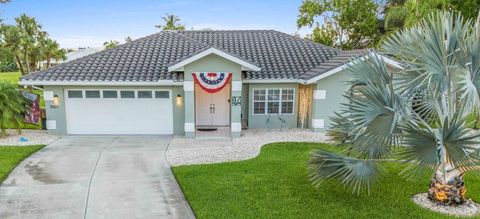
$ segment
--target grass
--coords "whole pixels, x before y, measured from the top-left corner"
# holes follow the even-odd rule
[[[21,72],[0,72],[0,81],[7,81],[13,84],[18,84],[18,82],[21,76]],[[36,126],[32,124],[22,124],[21,127],[23,129],[42,129],[41,124],[40,124],[37,126]],[[33,92],[34,93],[41,96],[43,95],[43,91],[34,89]],[[45,103],[43,99],[44,98],[40,98],[40,106],[41,108],[45,108]]]
[[[17,84],[21,76],[21,73],[19,72],[0,72],[0,81],[8,81],[14,84]]]
[[[31,146],[0,146],[0,183],[4,181],[8,175],[19,163],[32,154],[44,147],[44,145],[33,145]]]
[[[401,164],[392,163],[387,165],[388,174],[383,176],[380,182],[374,185],[370,195],[362,194],[357,196],[334,181],[326,181],[318,188],[312,186],[309,180],[307,166],[309,154],[313,149],[321,148],[333,151],[339,151],[335,147],[327,144],[307,143],[275,143],[263,147],[260,155],[250,160],[217,164],[198,165],[174,167],[173,171],[186,197],[198,218],[449,218],[440,214],[426,210],[415,205],[410,199],[414,194],[426,192],[429,181],[429,176],[415,182],[407,181],[397,174],[402,170]],[[480,200],[480,176],[466,175],[467,196],[476,200]]]

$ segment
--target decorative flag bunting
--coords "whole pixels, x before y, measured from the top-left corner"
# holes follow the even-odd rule
[[[197,84],[204,90],[209,93],[215,93],[223,89],[231,79],[232,73],[228,72],[193,72],[192,75],[196,84]]]

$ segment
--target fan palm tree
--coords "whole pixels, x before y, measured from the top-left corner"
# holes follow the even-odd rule
[[[7,127],[11,127],[13,125],[17,129],[19,133],[21,132],[20,125],[24,118],[23,118],[22,114],[25,110],[25,102],[23,97],[19,90],[15,86],[8,82],[0,81],[0,138],[3,138],[7,136],[6,131]]]
[[[104,44],[103,44],[105,49],[109,49],[116,48],[119,44],[119,42],[114,40],[109,40],[111,41],[104,42]]]
[[[428,172],[433,174],[428,193],[431,199],[445,204],[460,203],[465,200],[465,188],[463,182],[463,176],[466,171],[478,169],[480,165],[480,158],[477,147],[480,143],[477,139],[480,135],[468,127],[466,119],[473,109],[480,110],[480,16],[476,21],[463,19],[461,15],[456,15],[451,12],[441,12],[429,16],[410,28],[395,33],[384,42],[382,48],[386,54],[396,58],[402,63],[404,69],[396,73],[389,72],[382,57],[373,51],[366,60],[355,60],[347,70],[352,79],[349,83],[355,85],[353,95],[346,94],[349,102],[343,105],[342,113],[336,115],[334,127],[328,133],[338,140],[342,139],[349,143],[347,155],[320,150],[314,151],[311,156],[312,182],[316,185],[326,179],[336,179],[353,189],[357,193],[366,189],[370,191],[371,184],[378,179],[384,171],[382,167],[383,162],[402,161],[410,165],[401,173],[411,180]],[[401,146],[399,150],[394,150],[395,146]]]
[[[154,27],[164,30],[185,30],[185,27],[182,25],[177,22],[179,22],[182,20],[177,16],[169,14],[165,14],[165,16],[161,18],[164,20],[165,24],[163,25],[157,25]]]

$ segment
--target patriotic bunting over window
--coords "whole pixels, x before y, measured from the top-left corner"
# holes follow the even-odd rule
[[[215,93],[223,89],[231,79],[231,77],[232,73],[226,72],[193,72],[192,75],[196,84],[197,84],[204,90],[209,93]]]

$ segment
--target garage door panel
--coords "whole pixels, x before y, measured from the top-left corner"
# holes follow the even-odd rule
[[[74,98],[66,100],[67,114],[67,128],[69,134],[173,134],[173,127],[172,104],[171,99],[102,99]]]

